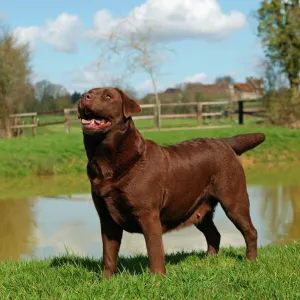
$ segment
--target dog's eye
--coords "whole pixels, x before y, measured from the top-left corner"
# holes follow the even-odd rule
[[[111,99],[113,97],[109,94],[108,94],[104,97],[107,99]]]

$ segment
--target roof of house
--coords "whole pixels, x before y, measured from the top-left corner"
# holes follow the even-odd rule
[[[213,84],[192,83],[188,83],[186,86],[186,88],[190,90],[193,89],[199,89],[205,91],[223,91],[224,89],[228,89],[230,85],[230,83],[226,81],[222,82],[220,82]]]
[[[234,88],[235,88],[244,92],[253,92],[253,90],[248,84],[242,83],[236,83],[235,85],[234,83]]]
[[[262,79],[258,79],[250,77],[246,79],[247,84],[253,88],[254,89],[263,89],[264,81]]]
[[[234,84],[234,88],[241,91],[246,92],[252,93],[257,91],[262,92],[263,90],[263,80],[261,79],[256,79],[251,77],[246,79],[246,83],[238,83]]]

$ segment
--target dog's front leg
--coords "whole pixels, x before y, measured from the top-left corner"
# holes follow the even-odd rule
[[[159,216],[159,212],[147,212],[140,216],[139,220],[144,236],[146,244],[150,265],[150,269],[152,273],[162,274],[166,274],[165,264],[164,251],[162,237],[162,229],[160,220]]]
[[[105,278],[111,278],[112,274],[116,272],[117,268],[117,260],[122,238],[123,230],[109,215],[105,217],[100,217],[101,223],[101,231],[103,246],[103,272]]]

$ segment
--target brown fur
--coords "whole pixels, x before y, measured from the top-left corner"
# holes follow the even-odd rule
[[[250,260],[255,260],[257,256],[257,233],[251,221],[249,210],[249,203],[244,172],[237,156],[263,142],[265,138],[263,134],[251,134],[219,139],[210,139],[202,138],[184,141],[178,144],[162,147],[152,141],[144,139],[136,128],[131,117],[141,112],[139,105],[118,89],[110,88],[96,88],[83,95],[78,106],[78,117],[84,119],[91,115],[105,118],[111,122],[111,126],[102,130],[90,131],[83,127],[85,149],[88,160],[87,171],[91,184],[91,191],[94,203],[100,218],[103,247],[104,277],[108,278],[116,271],[118,254],[121,242],[123,230],[130,232],[142,233],[145,238],[150,264],[150,270],[154,273],[166,274],[162,237],[163,233],[194,224],[205,236],[208,246],[207,251],[208,255],[214,255],[219,251],[220,235],[213,222],[213,211],[219,202],[229,218],[244,236],[247,248],[246,256]]]

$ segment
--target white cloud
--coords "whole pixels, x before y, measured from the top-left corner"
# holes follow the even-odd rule
[[[40,39],[52,46],[58,51],[71,53],[77,51],[77,43],[81,38],[82,30],[81,26],[81,22],[78,16],[70,15],[66,13],[63,13],[54,20],[48,20],[45,25],[40,27],[36,26],[26,27],[19,27],[14,30],[15,35],[20,43],[24,42],[29,43],[32,48],[34,48],[37,40]]]
[[[97,39],[102,38],[106,38],[107,36],[111,31],[121,20],[121,19],[116,18],[115,20],[108,10],[100,10],[95,13],[94,17],[93,28],[87,31],[86,31],[85,35],[90,38]]]
[[[241,13],[236,11],[232,11],[227,14],[222,12],[217,0],[148,0],[143,4],[133,9],[126,18],[115,18],[106,10],[101,10],[96,13],[94,17],[94,27],[86,33],[90,38],[105,38],[107,33],[119,22],[124,21],[121,27],[125,34],[133,28],[137,28],[142,31],[151,29],[153,35],[157,38],[167,40],[179,40],[187,38],[196,38],[208,40],[214,40],[223,38],[232,32],[243,27],[246,21],[246,17]]]
[[[77,42],[80,37],[78,34],[80,35],[81,27],[81,23],[78,16],[74,16],[64,13],[59,15],[57,19],[53,21],[48,21],[45,27],[41,31],[41,37],[48,43],[53,46],[56,50],[64,52],[73,52],[77,50]]]
[[[148,79],[142,82],[137,86],[137,90],[142,93],[152,93],[153,91],[153,87],[152,83],[150,79]]]
[[[149,93],[154,93],[153,88],[152,82],[150,79],[146,79],[136,86],[136,90],[139,96],[141,97]],[[161,84],[161,83],[157,81],[156,84],[156,85],[158,92],[160,92],[167,88],[166,87],[166,86]]]
[[[119,76],[118,75],[108,71],[99,67],[96,60],[88,65],[79,67],[77,70],[71,72],[66,76],[70,78],[66,84],[67,88],[71,91],[77,90],[78,91],[82,91],[101,86],[107,86],[113,84],[113,82],[118,80]]]
[[[194,75],[188,77],[183,80],[183,83],[193,83],[206,81],[210,78],[209,77],[206,73],[198,73]]]
[[[14,34],[18,42],[22,44],[28,44],[31,49],[34,49],[36,45],[36,41],[39,36],[40,32],[39,28],[37,27],[31,26],[33,27],[18,27],[14,30]]]
[[[21,42],[29,42],[33,48],[37,40],[41,40],[54,47],[57,51],[68,52],[75,52],[79,41],[86,37],[93,39],[100,39],[106,38],[111,31],[119,22],[124,22],[120,26],[122,33],[126,34],[137,28],[141,32],[145,32],[150,29],[154,37],[161,40],[180,40],[188,38],[193,38],[207,40],[217,40],[225,37],[234,31],[243,27],[246,21],[246,17],[242,13],[235,11],[228,13],[223,13],[217,0],[147,0],[145,3],[131,10],[127,17],[123,18],[114,17],[108,10],[100,10],[95,13],[94,18],[94,23],[91,29],[84,32],[79,16],[63,13],[53,20],[48,20],[43,26],[17,27],[14,32]]]

